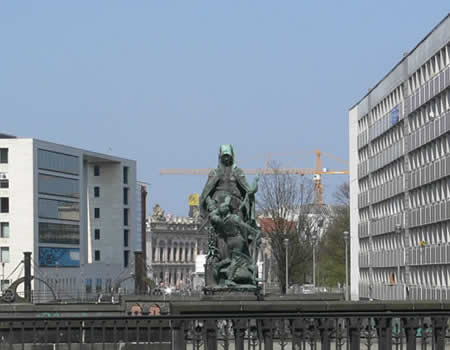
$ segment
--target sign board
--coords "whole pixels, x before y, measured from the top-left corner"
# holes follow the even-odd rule
[[[392,125],[395,125],[399,120],[399,108],[397,105],[396,108],[395,106],[391,112],[391,117]]]
[[[199,254],[196,256],[195,267],[195,272],[198,273],[204,273],[205,271],[204,266],[206,263],[206,255],[204,254]]]
[[[199,206],[199,194],[195,193],[197,194],[193,194],[189,195],[188,200],[189,206]]]

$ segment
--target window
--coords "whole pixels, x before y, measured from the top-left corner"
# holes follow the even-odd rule
[[[42,243],[72,244],[79,244],[80,240],[80,226],[76,225],[53,223],[39,222],[39,242]]]
[[[99,240],[100,238],[100,229],[95,229],[94,232],[94,238],[95,240]]]
[[[100,167],[97,165],[95,165],[94,168],[94,176],[100,176]]]
[[[170,262],[171,260],[171,248],[169,248],[171,247],[167,248],[167,262]]]
[[[94,257],[95,261],[100,261],[100,255],[101,255],[99,250],[95,250],[94,253]]]
[[[38,181],[38,187],[39,193],[70,197],[79,198],[79,181],[75,179],[71,179],[67,178],[53,176],[49,175],[39,174]]]
[[[92,279],[86,279],[85,288],[86,286],[86,293],[88,294],[92,292]]]
[[[96,292],[98,293],[102,291],[102,280],[101,278],[97,278],[96,281]]]
[[[80,165],[79,161],[79,157],[60,153],[39,149],[38,152],[38,168],[40,169],[56,171],[71,174],[78,175]]]
[[[1,280],[1,291],[3,292],[8,289],[9,285],[10,285],[10,281],[7,279],[3,280]]]
[[[3,180],[0,180],[0,188],[9,188],[9,180],[5,179],[1,179]]]
[[[0,223],[0,237],[3,238],[8,238],[9,236],[9,223],[5,222],[1,222],[3,223]]]
[[[79,202],[74,202],[64,201],[45,199],[40,198],[38,202],[38,214],[40,218],[60,219],[63,220],[80,221],[80,207]]]
[[[8,163],[8,149],[6,148],[0,148],[0,163]]]
[[[128,226],[128,222],[129,222],[128,218],[129,210],[128,208],[124,208],[124,219],[123,217],[124,222],[124,226]]]
[[[128,188],[124,188],[123,191],[123,203],[124,205],[128,205],[128,196],[129,190]]]
[[[124,247],[128,247],[129,235],[129,231],[130,230],[126,229],[124,231]]]
[[[0,247],[0,262],[3,263],[8,263],[9,261],[9,247]]]
[[[128,184],[128,176],[129,168],[125,166],[124,168],[123,166],[123,182],[124,184]]]
[[[129,263],[129,252],[130,251],[126,250],[124,252],[124,267],[128,267]]]
[[[95,186],[94,189],[94,197],[98,198],[99,196],[100,198],[100,188],[99,186]]]
[[[96,218],[100,218],[100,208],[94,208],[94,217]]]
[[[0,200],[0,213],[9,213],[9,198],[7,197],[1,197]]]

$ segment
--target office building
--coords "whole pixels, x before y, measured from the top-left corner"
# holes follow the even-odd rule
[[[349,110],[351,221],[351,299],[364,298],[386,300],[400,299],[419,300],[450,300],[450,103],[449,99],[450,69],[450,15],[447,15],[434,29],[396,64],[392,70],[355,105]]]
[[[141,219],[137,214],[137,199],[136,165],[135,161],[29,138],[20,138],[0,133],[0,204],[0,219],[1,233],[0,237],[1,281],[3,291],[15,280],[23,275],[23,267],[17,267],[23,259],[23,252],[31,252],[34,296],[36,301],[47,300],[52,292],[58,298],[73,298],[110,291],[114,287],[133,289],[134,281],[129,278],[134,271],[134,250],[140,250],[141,240],[137,233],[142,231],[137,226]]]

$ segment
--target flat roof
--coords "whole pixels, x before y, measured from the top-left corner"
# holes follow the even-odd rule
[[[409,56],[434,32],[439,26],[449,18],[450,18],[450,12],[428,33],[411,51],[410,51],[380,80],[377,84],[370,89],[368,91],[358,102],[353,105],[348,109],[350,110],[357,106],[360,103],[383,81]]]

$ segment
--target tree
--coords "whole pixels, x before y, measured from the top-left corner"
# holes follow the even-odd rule
[[[339,186],[334,196],[338,204],[333,209],[333,214],[330,223],[320,244],[320,274],[319,279],[322,285],[335,286],[339,283],[342,285],[345,280],[345,244],[343,234],[344,231],[349,231],[350,223],[349,199],[350,199],[349,183],[345,182]]]
[[[279,280],[282,292],[286,292],[285,278],[286,266],[286,249],[283,243],[284,239],[288,238],[288,273],[289,283],[304,282],[312,257],[311,233],[308,215],[312,211],[313,193],[313,184],[310,178],[281,173],[278,164],[272,163],[273,175],[262,175],[257,198],[257,203],[262,219],[263,238],[270,247],[272,261],[274,262],[274,271]]]

